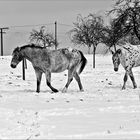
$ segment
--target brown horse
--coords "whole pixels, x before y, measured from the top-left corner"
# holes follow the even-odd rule
[[[62,92],[66,92],[68,88],[69,85],[73,79],[73,77],[75,78],[78,83],[81,92],[82,90],[83,92],[83,87],[81,83],[81,81],[79,75],[83,70],[84,69],[87,62],[87,59],[86,59],[81,51],[75,49],[71,49],[71,50],[66,48],[55,50],[48,50],[39,46],[32,44],[31,45],[27,45],[20,47],[15,48],[12,54],[11,66],[12,68],[16,68],[16,67],[20,61],[22,61],[24,58],[30,61],[32,64],[36,74],[37,82],[37,88],[36,92],[40,92],[40,86],[42,75],[44,72],[46,76],[46,82],[47,84],[53,92],[58,92],[58,90],[51,86],[51,72],[53,73],[57,73],[65,71],[67,68],[68,72],[68,80],[65,86],[62,91]]]

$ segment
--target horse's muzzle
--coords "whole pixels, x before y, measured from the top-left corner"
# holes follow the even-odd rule
[[[114,68],[114,72],[115,70],[117,73],[118,69],[119,68]]]
[[[11,64],[12,69],[13,68],[16,68],[16,65]]]

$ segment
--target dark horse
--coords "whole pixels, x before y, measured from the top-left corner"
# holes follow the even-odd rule
[[[20,47],[15,48],[12,54],[11,66],[12,68],[16,68],[16,67],[20,61],[22,61],[24,58],[30,61],[32,64],[36,74],[37,82],[37,88],[36,92],[40,92],[40,86],[42,75],[44,72],[46,76],[46,82],[47,84],[53,92],[58,92],[58,90],[54,88],[51,84],[51,72],[53,73],[57,73],[65,71],[67,68],[68,72],[68,80],[62,92],[66,92],[69,85],[73,79],[73,77],[75,78],[78,83],[81,92],[82,90],[83,92],[83,87],[81,83],[81,81],[79,75],[83,70],[84,69],[87,62],[87,59],[86,59],[81,51],[74,49],[70,49],[66,48],[55,50],[48,50],[39,46],[32,44],[31,45],[27,45]]]

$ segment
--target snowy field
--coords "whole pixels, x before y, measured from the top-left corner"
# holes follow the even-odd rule
[[[125,72],[121,66],[118,72],[114,72],[111,56],[104,56],[96,55],[96,69],[92,69],[92,55],[86,55],[88,62],[82,74],[80,75],[85,92],[80,92],[77,84],[75,80],[70,85],[67,93],[63,93],[61,92],[67,80],[67,71],[56,74],[52,74],[52,85],[61,91],[52,94],[50,90],[46,85],[45,80],[45,75],[43,75],[41,86],[41,91],[38,95],[35,91],[36,89],[36,80],[35,73],[29,61],[28,64],[28,68],[26,71],[26,81],[22,80],[21,64],[15,69],[10,68],[11,57],[0,57],[0,139],[33,139],[98,139],[113,139],[117,138],[124,139],[132,139],[140,138],[140,67],[134,69],[134,74],[138,87],[137,89],[133,89],[130,79],[128,79],[126,90],[121,90],[123,82],[123,77]]]

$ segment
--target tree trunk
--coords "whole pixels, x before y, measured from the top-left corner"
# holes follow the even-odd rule
[[[95,68],[95,58],[96,48],[97,47],[93,46],[93,68]]]
[[[116,45],[114,43],[113,47],[114,45],[114,50],[116,53]]]
[[[90,52],[91,46],[88,46],[88,54],[90,54]]]

